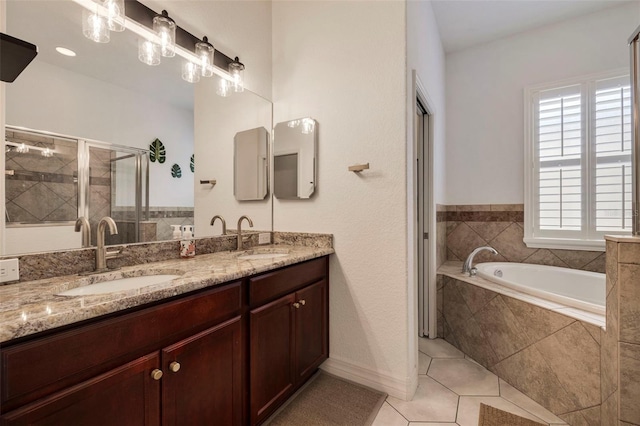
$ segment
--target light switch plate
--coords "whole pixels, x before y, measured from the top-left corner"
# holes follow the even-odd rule
[[[4,282],[15,281],[19,279],[19,263],[18,259],[9,259],[5,260],[0,260],[0,282]]]
[[[271,234],[269,233],[260,233],[259,236],[259,244],[270,244],[271,242]]]

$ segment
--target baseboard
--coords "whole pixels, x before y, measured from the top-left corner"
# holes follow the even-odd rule
[[[417,386],[417,374],[415,378],[402,379],[342,360],[333,357],[326,360],[319,368],[328,373],[353,382],[384,392],[393,397],[404,400],[411,400],[415,393]]]

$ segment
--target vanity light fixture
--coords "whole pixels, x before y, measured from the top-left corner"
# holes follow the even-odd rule
[[[153,18],[153,30],[158,35],[161,53],[163,57],[171,57],[175,56],[176,25],[175,21],[169,17],[167,11],[163,10],[161,14],[157,15]]]
[[[182,68],[182,79],[190,83],[195,83],[199,82],[200,78],[200,66],[194,62],[188,61],[184,61]]]
[[[141,37],[138,40],[138,59],[142,62],[148,65],[152,66],[159,65],[161,60],[161,50],[160,45],[150,40]]]
[[[45,148],[41,151],[41,155],[44,157],[49,158],[53,156],[54,152],[49,148]]]
[[[218,87],[215,93],[222,97],[228,97],[231,93],[231,83],[227,80],[223,78],[219,79]]]
[[[151,65],[160,64],[160,56],[169,57],[180,56],[188,62],[182,65],[182,76],[187,81],[196,82],[201,77],[209,77],[215,75],[220,79],[216,91],[220,96],[229,96],[232,91],[239,92],[244,91],[244,65],[240,62],[238,56],[234,59],[215,49],[206,36],[201,40],[177,25],[164,9],[160,15],[137,0],[71,0],[84,8],[83,31],[86,36],[94,41],[109,42],[109,29],[116,31],[120,23],[124,29],[131,31],[139,37],[138,48],[138,57],[141,62]],[[198,76],[192,75],[195,67],[198,71]]]
[[[108,43],[110,39],[110,36],[107,18],[100,13],[100,5],[94,2],[92,5],[92,9],[83,9],[83,23],[82,21],[83,34],[89,39],[98,43]]]
[[[74,51],[67,48],[61,47],[56,47],[55,50],[59,53],[65,56],[71,57],[75,57],[76,55],[76,53]]]
[[[236,92],[244,92],[244,84],[243,77],[245,66],[240,62],[238,57],[236,56],[233,62],[229,63],[229,72],[232,78],[235,93]]]
[[[213,76],[213,66],[214,48],[212,44],[208,40],[207,36],[204,36],[202,41],[195,43],[195,53],[199,60],[198,64],[202,77],[209,77]]]
[[[106,10],[106,18],[108,27],[110,31],[121,32],[125,30],[125,0],[104,0],[103,4]]]
[[[300,124],[300,120],[292,120],[288,122],[287,125],[290,128],[294,128],[299,126]]]

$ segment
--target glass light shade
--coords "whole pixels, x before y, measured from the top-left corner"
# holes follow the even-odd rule
[[[301,130],[303,134],[308,134],[313,133],[315,126],[314,120],[309,118],[306,118],[302,119],[301,124],[302,129]]]
[[[83,20],[82,27],[84,36],[95,42],[102,43],[108,43],[110,39],[110,34],[107,19],[103,16],[98,15],[97,6],[95,11],[91,11],[83,8]]]
[[[153,29],[157,34],[159,38],[159,42],[161,53],[163,57],[171,57],[175,56],[175,43],[176,25],[174,20],[168,17],[166,10],[162,10],[162,15],[156,15],[153,20]]]
[[[53,156],[53,152],[50,148],[46,148],[42,150],[41,153],[42,156],[48,158]]]
[[[190,83],[196,83],[200,81],[200,66],[190,61],[184,61],[182,68],[182,79]]]
[[[300,125],[300,120],[292,120],[288,122],[287,125],[290,128],[294,128]]]
[[[138,39],[138,57],[140,61],[148,65],[154,66],[160,64],[161,56],[160,50],[161,50],[159,45],[149,40],[142,38]]]
[[[21,153],[27,153],[29,152],[29,148],[26,144],[22,143],[20,145],[15,148],[16,152]]]
[[[113,31],[120,32],[124,31],[125,27],[125,0],[105,0],[103,5],[106,10],[106,17],[108,25],[109,30]]]
[[[233,80],[233,85],[235,92],[244,92],[244,87],[243,77],[245,66],[240,62],[237,56],[234,61],[229,64],[229,72]]]
[[[218,87],[216,91],[216,92],[219,96],[226,97],[230,95],[231,93],[232,88],[232,84],[227,80],[223,78],[220,78],[219,81]]]
[[[213,74],[213,67],[214,49],[213,45],[209,43],[207,37],[205,36],[202,41],[195,44],[195,53],[199,60],[198,64],[203,77],[211,77]]]

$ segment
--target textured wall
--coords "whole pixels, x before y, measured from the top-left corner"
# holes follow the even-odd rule
[[[571,268],[603,273],[605,269],[605,252],[595,251],[528,248],[523,242],[524,232],[524,216],[523,205],[469,205],[447,206],[445,215],[446,221],[446,244],[447,260],[464,261],[474,248],[488,245],[499,251],[497,256],[493,255],[488,252],[481,252],[474,259],[474,263],[485,262],[513,262],[538,264]]]
[[[326,232],[334,234],[336,254],[331,257],[331,276],[330,361],[375,380],[370,385],[384,388],[403,397],[411,380],[408,350],[408,306],[410,299],[407,281],[406,121],[405,6],[403,2],[306,2],[273,2],[273,65],[274,123],[306,116],[314,117],[319,123],[318,189],[309,201],[274,200],[274,229],[304,232]],[[349,165],[370,162],[371,169],[358,174],[347,171]]]

